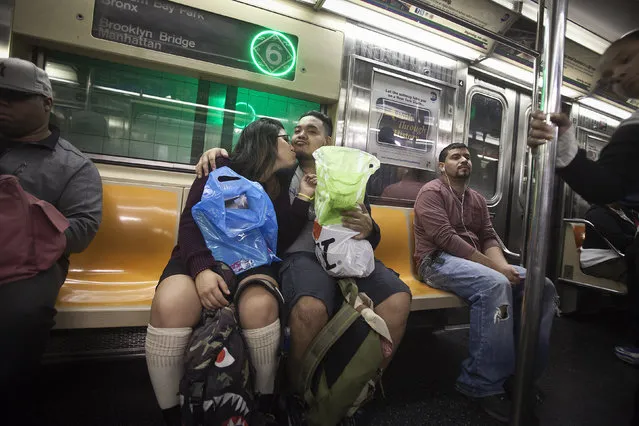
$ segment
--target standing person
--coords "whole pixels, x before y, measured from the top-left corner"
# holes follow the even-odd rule
[[[437,288],[454,293],[470,303],[470,332],[469,347],[470,357],[463,361],[461,373],[457,380],[456,388],[461,393],[477,400],[487,413],[505,423],[509,419],[511,404],[506,392],[515,369],[516,346],[526,270],[518,266],[509,265],[504,256],[490,218],[485,198],[467,186],[473,169],[468,147],[461,143],[453,143],[444,148],[439,155],[440,178],[430,181],[420,190],[415,203],[415,250],[414,259],[419,268],[420,279]],[[547,363],[551,328],[556,309],[556,291],[551,281],[546,279],[543,295],[538,354],[538,376]]]
[[[579,148],[569,117],[565,114],[551,114],[551,120],[558,128],[557,155],[556,164],[557,172],[571,188],[590,203],[607,204],[622,200],[626,197],[639,193],[639,174],[636,167],[636,160],[639,156],[639,111],[635,111],[628,119],[622,121],[612,136],[610,142],[601,150],[598,161],[588,159],[585,151]],[[595,84],[609,89],[622,99],[639,98],[639,30],[635,30],[615,41],[603,54],[598,70],[599,78]],[[631,364],[639,365],[639,274],[639,242],[636,238],[626,257],[628,264],[628,278],[627,282],[631,307],[631,316],[632,342],[628,345],[617,346],[614,351],[618,357]],[[554,138],[554,128],[544,122],[544,112],[535,112],[532,117],[528,142],[529,147],[536,147]]]
[[[60,130],[48,122],[53,103],[51,85],[46,73],[30,62],[15,58],[0,59],[0,175],[14,175],[27,193],[52,205],[68,220],[69,226],[65,231],[66,245],[63,256],[49,269],[29,278],[0,285],[0,406],[6,404],[8,411],[0,410],[0,417],[7,420],[13,412],[22,417],[32,409],[20,412],[24,404],[32,405],[30,390],[42,355],[46,347],[50,331],[54,324],[55,304],[59,290],[65,280],[69,266],[69,254],[84,251],[95,235],[101,222],[102,208],[102,187],[100,175],[92,162],[70,143],[60,137]],[[0,247],[0,257],[3,250],[10,250],[14,247]],[[0,223],[1,228],[12,224]]]
[[[235,277],[232,271],[216,261],[206,245],[204,238],[191,213],[192,207],[201,200],[207,177],[199,177],[192,185],[180,220],[178,242],[160,279],[152,304],[145,346],[148,370],[157,400],[168,426],[181,425],[178,393],[180,380],[183,374],[183,355],[193,328],[200,320],[202,308],[217,309],[227,305],[236,296],[239,319],[252,364],[255,369],[255,392],[262,397],[262,405],[266,405],[274,391],[281,331],[278,299],[262,284],[251,281],[257,279],[266,280],[273,290],[278,287],[273,267],[263,266],[251,269]],[[281,175],[276,172],[295,166],[295,155],[280,121],[263,118],[248,125],[242,132],[230,159],[219,158],[217,167],[227,166],[246,178],[260,183],[274,203],[288,205],[286,174]],[[306,192],[309,185],[306,180],[300,183]],[[239,297],[230,292],[241,289]],[[232,282],[237,282],[237,289],[232,288]]]
[[[307,348],[338,308],[335,295],[339,291],[335,279],[329,276],[317,260],[312,232],[315,215],[312,201],[315,188],[305,188],[300,184],[307,178],[315,179],[315,161],[312,155],[319,147],[333,144],[332,138],[333,126],[329,117],[319,111],[311,111],[301,116],[294,130],[292,141],[299,167],[287,179],[289,206],[275,205],[276,210],[287,209],[292,213],[287,215],[278,213],[278,221],[282,233],[287,236],[278,240],[278,252],[283,259],[279,274],[286,303],[287,315],[291,338],[289,374],[297,374]],[[403,336],[410,308],[411,297],[410,289],[391,271],[376,259],[375,269],[371,275],[357,280],[359,290],[366,293],[373,301],[376,313],[387,322],[395,352]],[[370,215],[370,207],[366,197],[363,209],[347,211],[343,213],[343,225],[360,233],[355,238],[368,240],[374,249],[381,239],[380,229]],[[197,167],[198,174],[207,173],[209,163],[224,152],[216,149],[204,153]],[[280,216],[287,218],[280,222]]]

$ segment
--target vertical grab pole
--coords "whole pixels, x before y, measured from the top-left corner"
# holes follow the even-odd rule
[[[523,426],[531,418],[532,410],[530,395],[533,383],[541,313],[541,308],[545,277],[551,219],[555,171],[556,147],[558,133],[556,128],[553,141],[532,150],[531,154],[537,156],[538,167],[535,171],[535,181],[530,208],[532,213],[531,230],[526,261],[528,268],[521,320],[521,329],[518,349],[513,410],[511,414],[511,426]],[[566,23],[567,18],[568,0],[552,0],[544,36],[544,65],[542,95],[542,107],[546,115],[546,121],[550,123],[549,112],[559,112],[561,108],[561,96],[560,92],[562,83]]]
[[[527,244],[530,233],[530,222],[531,216],[530,205],[533,192],[532,184],[533,178],[537,164],[536,157],[528,151],[527,162],[526,183],[527,181],[523,221],[522,225],[523,227],[521,238],[520,251],[521,255],[520,260],[522,266],[526,267]],[[534,76],[532,98],[532,112],[539,110],[539,76],[542,63],[543,45],[545,10],[545,0],[539,0],[538,5],[538,14],[535,44],[534,49],[541,54],[533,59],[533,74]]]

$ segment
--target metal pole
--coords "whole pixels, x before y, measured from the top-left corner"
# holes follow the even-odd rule
[[[527,243],[530,235],[530,222],[531,218],[530,205],[530,201],[533,195],[532,183],[534,174],[537,167],[536,157],[530,152],[528,152],[526,177],[527,181],[525,204],[524,208],[523,227],[520,250],[521,256],[520,258],[522,266],[526,266]],[[539,0],[539,3],[535,45],[535,50],[544,54],[543,44],[545,12],[545,0]],[[532,112],[539,110],[539,76],[542,63],[541,62],[542,56],[534,57],[533,64],[533,73],[534,79],[532,97]]]
[[[553,195],[556,153],[557,128],[553,141],[531,151],[538,159],[539,166],[535,172],[535,181],[533,195],[530,209],[532,213],[531,231],[526,262],[528,267],[521,320],[521,329],[518,349],[513,410],[511,417],[511,426],[523,426],[531,417],[532,412],[531,389],[533,384],[541,311],[541,305],[545,280],[545,272],[549,242]],[[559,112],[561,108],[561,97],[560,92],[562,83],[565,35],[568,4],[568,0],[552,0],[545,29],[544,46],[544,66],[542,96],[542,107],[549,124],[549,112]]]

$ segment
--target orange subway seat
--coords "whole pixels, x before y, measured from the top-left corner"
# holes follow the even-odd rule
[[[57,308],[132,306],[150,306],[157,282],[175,244],[180,206],[180,190],[174,188],[148,187],[109,183],[103,183],[103,220],[99,231],[88,249],[82,253],[72,255],[67,279],[61,290],[56,304]]]

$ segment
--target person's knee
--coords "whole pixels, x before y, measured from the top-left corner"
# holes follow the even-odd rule
[[[511,318],[512,304],[512,291],[511,284],[507,278],[501,274],[496,274],[486,281],[486,286],[476,293],[476,301],[483,299],[486,306],[495,310],[495,322],[502,320],[507,320]]]
[[[392,295],[378,305],[375,310],[381,317],[385,319],[387,323],[405,323],[410,312],[411,300],[411,293],[400,292]]]
[[[316,298],[308,296],[305,296],[300,298],[293,308],[291,312],[289,321],[292,329],[298,329],[306,330],[310,332],[318,332],[328,321],[328,313],[326,305],[320,300]]]
[[[189,277],[184,275],[177,275],[168,278],[161,282],[157,289],[152,303],[150,323],[153,327],[160,328],[173,328],[192,327],[199,321],[202,308],[193,280]]]
[[[270,292],[260,285],[252,285],[244,290],[243,290],[238,303],[239,309],[240,325],[245,329],[256,329],[265,327],[271,324],[277,320],[279,313],[278,304],[276,299]]]

